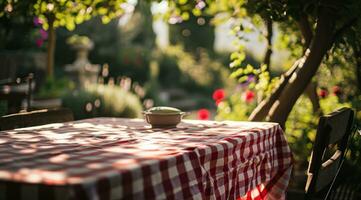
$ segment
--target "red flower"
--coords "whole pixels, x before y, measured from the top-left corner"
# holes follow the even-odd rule
[[[225,96],[225,93],[223,89],[218,89],[214,91],[212,97],[214,101],[219,102],[223,100]]]
[[[40,18],[36,17],[33,19],[33,22],[35,26],[39,26],[43,24],[43,22]]]
[[[245,93],[244,97],[246,102],[249,103],[253,101],[255,96],[255,93],[253,91],[249,90],[248,89]]]
[[[334,95],[338,96],[342,94],[341,88],[338,86],[333,86],[332,90]]]
[[[223,100],[221,100],[216,100],[216,102],[215,103],[217,107],[222,101]]]
[[[318,93],[319,97],[324,98],[328,95],[328,91],[325,89],[321,89]]]
[[[210,112],[206,109],[200,109],[198,112],[198,119],[203,120],[208,120],[210,116]]]
[[[42,41],[44,40],[40,38],[36,40],[36,44],[39,48],[40,47],[42,46],[44,41]]]
[[[41,38],[45,40],[48,38],[48,34],[47,31],[43,30],[45,29],[40,29],[40,32],[39,30]]]

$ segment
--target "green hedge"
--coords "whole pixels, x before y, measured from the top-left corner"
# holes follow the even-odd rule
[[[101,85],[91,85],[86,88],[82,90],[75,91],[71,93],[67,94],[62,97],[63,106],[69,108],[73,111],[75,119],[81,119],[95,117],[123,117],[132,118],[139,117],[142,110],[142,106],[140,101],[138,97],[130,92],[126,91],[118,86],[105,85]]]
[[[232,80],[228,80],[229,74],[229,69],[220,62],[210,57],[206,51],[200,51],[198,60],[190,53],[185,52],[181,46],[169,46],[157,55],[157,59],[159,66],[159,84],[167,88],[182,88],[189,92],[201,93],[209,95],[216,89],[226,87],[232,84]]]

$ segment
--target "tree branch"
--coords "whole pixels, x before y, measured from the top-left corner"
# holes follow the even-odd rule
[[[333,42],[338,38],[348,29],[355,24],[358,20],[358,19],[359,18],[355,17],[353,18],[347,22],[340,28],[335,32],[333,36],[333,40],[332,40]]]
[[[307,15],[304,13],[302,13],[299,20],[297,22],[302,34],[304,41],[304,48],[307,49],[311,43],[313,36],[313,34],[310,23],[309,23]]]
[[[272,51],[272,44],[273,30],[273,26],[272,28],[273,23],[271,19],[272,18],[266,17],[265,16],[264,20],[266,27],[267,33],[266,31],[265,37],[267,41],[267,47],[265,55],[263,61],[263,65],[264,63],[267,67],[267,71],[270,72],[270,67]]]

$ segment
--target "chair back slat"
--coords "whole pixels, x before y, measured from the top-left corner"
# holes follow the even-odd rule
[[[333,156],[322,164],[318,174],[318,180],[315,185],[315,192],[319,192],[320,191],[324,188],[328,186],[332,181],[334,177],[337,172],[342,156],[342,152],[338,150],[337,150]]]
[[[342,109],[325,116],[327,119],[326,124],[330,127],[330,131],[329,136],[330,134],[329,144],[334,144],[338,142],[342,139],[345,134],[346,131],[348,131],[347,127],[349,124],[349,119],[353,112],[351,109]]]
[[[342,108],[330,114],[320,117],[313,149],[308,171],[308,177],[305,189],[306,193],[306,196],[312,196],[328,188],[336,175],[339,167],[342,161],[347,144],[348,139],[350,135],[352,127],[354,115],[354,111],[349,108]],[[327,157],[328,153],[334,151],[331,157]]]
[[[60,109],[46,109],[33,111],[29,112],[19,113],[8,115],[0,117],[0,130],[8,130],[18,128],[22,128],[27,127],[47,124],[52,123],[60,123],[74,120],[72,111],[70,109],[62,108]]]

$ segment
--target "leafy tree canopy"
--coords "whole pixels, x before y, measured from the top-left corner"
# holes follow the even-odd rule
[[[89,19],[94,16],[101,16],[103,23],[108,23],[111,19],[119,16],[123,14],[126,0],[28,0],[24,1],[20,0],[8,0],[0,3],[0,17],[3,18],[8,19],[21,16],[38,16],[43,22],[43,28],[48,29],[49,25],[49,21],[53,21],[54,28],[59,27],[65,27],[69,30],[73,30],[77,24],[79,24]]]
[[[282,81],[286,84],[278,84],[279,91],[271,94],[273,100],[260,105],[264,107],[257,110],[266,110],[267,116],[271,121],[275,121],[283,125],[295,102],[303,92],[316,73],[325,56],[332,56],[335,51],[329,51],[339,47],[350,47],[354,50],[360,50],[359,40],[360,23],[358,19],[361,13],[361,1],[357,0],[259,0],[255,1],[249,0],[199,0],[195,1],[187,0],[167,0],[169,11],[166,15],[170,23],[175,23],[190,19],[190,12],[195,16],[208,15],[222,15],[224,19],[234,18],[236,23],[233,31],[242,41],[245,32],[261,29],[267,21],[277,22],[283,33],[283,46],[289,48],[299,59],[290,69],[288,77]],[[23,15],[37,16],[44,21],[44,29],[51,23],[55,27],[64,26],[71,30],[78,24],[96,15],[101,16],[103,22],[109,22],[111,18],[121,15],[125,10],[126,0],[83,0],[31,0],[27,1],[13,0],[8,0],[0,4],[0,15],[8,18],[12,15]],[[231,66],[239,73],[236,77],[242,82],[242,76],[255,75],[269,79],[268,70],[264,70],[264,67],[253,68],[253,66],[245,66],[241,64],[245,58],[244,47],[240,44],[239,51],[232,54],[232,61]],[[250,26],[246,26],[241,22],[245,19],[252,22]],[[161,0],[153,0],[153,2],[161,2]],[[258,120],[265,119],[263,115]],[[264,87],[259,87],[265,90],[269,90]]]

